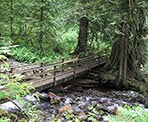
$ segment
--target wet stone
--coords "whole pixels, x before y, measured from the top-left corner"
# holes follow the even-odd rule
[[[31,103],[36,103],[38,101],[34,96],[28,95],[25,97],[24,96],[24,100]]]
[[[80,121],[83,121],[87,119],[89,117],[84,113],[80,113],[79,117]]]
[[[144,99],[145,108],[146,106],[148,109],[148,97],[147,95]]]
[[[110,91],[91,89],[85,89],[87,90],[83,90],[83,92],[77,92],[73,91],[68,93],[62,93],[62,95],[57,93],[54,96],[53,94],[53,98],[57,98],[57,96],[59,96],[63,98],[63,99],[60,100],[60,103],[51,105],[49,102],[45,102],[46,104],[43,104],[41,103],[45,101],[42,101],[40,104],[42,104],[41,106],[40,107],[42,111],[46,111],[47,115],[48,117],[49,115],[50,120],[54,119],[54,117],[59,115],[59,109],[65,106],[66,105],[70,104],[72,106],[70,107],[73,111],[72,116],[73,116],[77,117],[83,121],[87,121],[87,119],[89,116],[89,114],[93,115],[98,120],[101,122],[107,122],[104,118],[103,120],[103,116],[109,114],[109,113],[116,114],[116,108],[121,107],[122,107],[125,105],[131,105],[129,106],[135,105],[136,102],[131,99],[127,99],[131,97],[131,95],[128,94],[134,94],[132,97],[135,97],[137,93],[125,91]],[[65,116],[64,114],[63,119],[61,115],[60,117],[63,122],[67,121],[66,118],[66,114]],[[142,104],[137,102],[138,106],[142,106]],[[90,106],[89,108],[93,107],[91,108],[93,109],[88,109],[88,106]],[[66,108],[62,110],[66,110],[68,108],[64,107]]]
[[[51,98],[49,98],[47,93],[41,93],[38,95],[40,99],[44,101],[48,101],[49,103],[50,99]]]
[[[76,113],[81,113],[82,111],[82,109],[78,108],[80,107],[74,106],[72,107],[75,113],[78,114]]]
[[[73,102],[72,98],[65,98],[65,102],[63,103],[68,104],[73,103]]]

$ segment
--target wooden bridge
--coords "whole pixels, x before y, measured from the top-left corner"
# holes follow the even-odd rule
[[[95,54],[81,58],[74,58],[69,60],[65,60],[63,59],[59,62],[52,63],[49,61],[40,63],[35,65],[31,65],[27,64],[28,65],[23,65],[19,66],[11,67],[10,73],[14,75],[18,74],[23,75],[23,80],[30,84],[35,88],[40,91],[54,86],[61,83],[68,81],[81,75],[94,68],[99,65],[99,62],[103,63],[102,62],[102,58],[100,58],[98,53],[95,53]]]
[[[17,77],[18,75],[22,76],[23,83],[24,82],[26,82],[35,88],[36,90],[41,91],[59,84],[73,79],[89,71],[97,66],[105,62],[104,58],[100,58],[98,53],[95,53],[95,54],[81,58],[75,58],[68,60],[64,60],[63,58],[60,62],[56,62],[52,63],[54,61],[49,61],[43,62],[36,64],[27,64],[15,66],[10,67],[10,71],[6,73],[9,73],[7,74],[15,76]],[[5,87],[0,87],[0,91],[4,91],[6,90]],[[0,100],[0,103],[2,103],[6,100]]]
[[[100,58],[98,53],[95,53],[95,54],[81,58],[74,58],[69,60],[65,60],[63,59],[59,62],[50,63],[52,62],[50,61],[43,62],[36,64],[27,64],[10,67],[10,71],[7,73],[10,75],[14,75],[12,76],[18,75],[22,76],[22,80],[25,82],[29,83],[32,86],[39,91],[44,90],[48,88],[52,87],[58,84],[68,81],[77,77],[89,71],[93,68],[94,68],[104,61],[102,58]],[[6,90],[4,87],[2,88],[0,88],[0,90]]]

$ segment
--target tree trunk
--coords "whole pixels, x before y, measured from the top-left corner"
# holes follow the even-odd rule
[[[120,86],[127,86],[126,80],[127,76],[127,41],[128,37],[127,39],[127,34],[126,34],[122,36],[120,44],[120,50],[121,48],[119,59],[119,63],[120,61],[119,66],[119,82]],[[124,23],[122,28],[122,32],[126,33],[126,24]]]
[[[10,12],[10,36],[12,40],[13,37],[13,0],[11,0],[10,7],[11,11]]]
[[[41,53],[43,50],[43,45],[42,47],[43,37],[43,18],[44,10],[43,5],[40,10],[40,28],[39,41],[39,45],[40,47],[39,48]],[[44,2],[44,0],[42,0],[42,5]]]
[[[88,32],[88,21],[87,17],[82,17],[81,19],[80,17],[79,31],[78,43],[75,51],[74,54],[78,54],[82,52],[86,52],[87,48],[87,44]]]
[[[140,65],[143,64],[144,64],[145,59],[144,58],[145,50],[146,46],[144,40],[142,39],[145,35],[145,31],[144,27],[145,19],[144,9],[139,7],[138,11],[137,9],[138,3],[137,1],[125,0],[121,5],[121,13],[125,13],[122,17],[122,23],[119,24],[118,29],[119,29],[121,33],[119,34],[117,34],[117,38],[112,48],[111,57],[111,67],[118,71],[118,79],[116,85],[119,87],[127,87],[128,83],[127,82],[127,77],[131,78],[135,78],[137,80],[141,81],[140,69]]]

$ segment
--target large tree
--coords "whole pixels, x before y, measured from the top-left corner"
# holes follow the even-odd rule
[[[89,22],[87,17],[81,17],[80,20],[79,28],[79,32],[78,41],[76,49],[74,53],[77,54],[84,52],[86,52],[87,48],[88,33],[88,24]]]
[[[84,52],[86,52],[87,48],[88,33],[88,27],[89,21],[87,15],[84,14],[81,18],[80,16],[79,23],[79,28],[78,41],[77,46],[74,53],[77,54]],[[85,10],[86,9],[85,4],[88,2],[85,0],[80,0],[80,3],[83,9]]]
[[[127,86],[127,77],[132,77],[138,79],[140,79],[140,65],[143,65],[145,60],[145,51],[146,47],[145,42],[143,38],[144,37],[146,36],[146,29],[144,25],[145,23],[146,13],[145,15],[146,5],[145,7],[146,1],[144,0],[119,0],[118,3],[119,1],[118,11],[120,15],[120,20],[117,27],[118,27],[118,33],[115,38],[116,40],[113,45],[112,49],[111,58],[111,62],[112,68],[114,68],[118,70],[118,79],[117,86]]]

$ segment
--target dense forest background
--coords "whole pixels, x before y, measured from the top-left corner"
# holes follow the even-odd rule
[[[140,92],[145,96],[144,101],[148,105],[148,0],[0,0],[0,76],[0,85],[10,89],[8,93],[4,92],[0,92],[0,99],[6,99],[10,101],[13,99],[22,100],[22,96],[24,96],[31,93],[28,85],[24,83],[20,83],[21,79],[17,78],[17,76],[11,76],[12,74],[8,74],[5,72],[10,72],[10,68],[7,62],[10,59],[20,62],[30,63],[31,64],[46,61],[66,59],[71,59],[74,57],[80,58],[89,55],[98,54],[100,58],[105,59],[105,63],[97,69],[101,73],[96,75],[100,78],[100,84],[106,85],[108,90],[109,87],[120,89],[132,89]],[[25,116],[30,117],[29,112],[24,111],[16,105]],[[0,117],[4,115],[0,108]],[[30,107],[24,110],[28,110],[32,111]],[[126,113],[130,113],[134,112],[129,111]],[[148,117],[145,117],[146,122]],[[102,73],[104,76],[99,75]],[[95,75],[92,73],[94,78]]]
[[[118,0],[114,1],[94,0],[93,1],[89,0],[84,1],[84,0],[73,1],[61,0],[23,0],[19,1],[17,0],[13,0],[9,1],[5,0],[6,1],[1,1],[0,8],[1,17],[0,26],[0,38],[1,42],[0,45],[3,46],[16,45],[16,48],[12,48],[12,52],[13,58],[20,61],[35,62],[39,60],[43,60],[58,59],[62,57],[67,58],[73,55],[82,53],[84,54],[92,52],[101,51],[99,55],[105,55],[110,65],[107,70],[113,69],[119,71],[119,80],[125,82],[127,71],[132,76],[138,79],[140,78],[139,72],[140,68],[144,66],[147,60],[147,48],[146,44],[147,36],[147,5],[147,1],[143,0]]]
[[[89,0],[85,1],[82,0],[78,1],[58,1],[54,0],[46,1],[43,0],[39,1],[32,1],[27,0],[19,1],[12,0],[10,1],[1,1],[1,21],[0,25],[1,46],[7,46],[14,45],[18,47],[12,49],[12,56],[17,60],[21,61],[34,62],[39,60],[43,60],[56,59],[63,57],[69,57],[70,55],[81,54],[85,54],[91,52],[100,51],[100,55],[105,55],[109,63],[108,64],[107,70],[111,70],[118,71],[118,84],[126,85],[127,74],[129,74],[128,78],[129,77],[133,77],[139,80],[143,80],[142,75],[140,72],[141,68],[146,64],[147,60],[147,48],[146,44],[147,36],[147,2],[143,0],[144,1],[134,0],[128,0],[120,1],[122,0],[112,1],[93,1]]]

